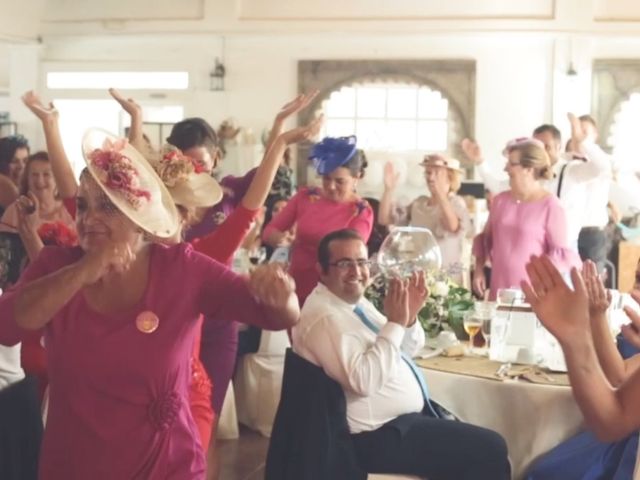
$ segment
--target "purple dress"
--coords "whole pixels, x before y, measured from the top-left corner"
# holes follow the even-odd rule
[[[220,317],[216,318],[208,317],[203,325],[200,346],[200,359],[213,385],[211,400],[212,407],[215,413],[219,415],[232,374],[236,358],[238,342],[238,325],[235,321],[243,321],[243,317]],[[242,177],[226,176],[220,181],[224,194],[222,200],[217,204],[209,209],[200,223],[191,227],[186,233],[185,239],[190,242],[198,238],[202,238],[216,230],[219,225],[225,221],[241,201],[255,175],[255,167]]]
[[[140,303],[122,313],[105,315],[93,311],[79,291],[45,326],[45,341],[50,380],[50,406],[40,457],[40,479],[48,480],[153,479],[157,478],[183,480],[204,479],[205,459],[189,406],[190,359],[199,315],[203,313],[211,317],[252,319],[258,322],[266,316],[252,296],[244,280],[220,264],[192,250],[190,246],[181,244],[170,247],[152,245],[148,286]],[[46,247],[38,258],[29,266],[16,286],[0,298],[0,344],[13,345],[26,333],[16,325],[13,312],[16,293],[23,284],[55,271],[78,260],[83,255],[80,249]],[[159,326],[151,333],[144,333],[136,327],[136,320],[141,312],[152,312],[159,317]]]
[[[577,266],[581,263],[578,254],[568,248],[566,220],[564,209],[555,195],[548,195],[539,200],[530,202],[517,202],[508,190],[496,196],[492,202],[488,224],[484,232],[474,243],[474,254],[486,258],[490,258],[492,265],[490,299],[495,300],[498,289],[511,287],[520,288],[520,282],[529,278],[524,267],[531,256],[548,254],[560,271],[567,272],[573,266]]]

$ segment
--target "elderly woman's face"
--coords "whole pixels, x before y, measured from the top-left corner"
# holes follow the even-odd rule
[[[351,198],[355,189],[357,183],[357,179],[353,177],[348,168],[343,167],[339,167],[327,175],[322,176],[322,184],[325,195],[330,200],[338,202],[347,201]]]
[[[123,243],[133,247],[142,239],[142,232],[131,220],[119,211],[90,175],[85,173],[81,178],[76,201],[77,205],[76,222],[80,246],[86,251],[97,249],[109,243]]]

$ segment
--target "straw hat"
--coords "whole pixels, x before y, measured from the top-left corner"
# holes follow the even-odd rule
[[[460,166],[460,163],[457,159],[449,158],[439,154],[426,154],[421,164],[423,166],[443,167],[453,171],[456,171],[462,173],[463,171]]]
[[[99,186],[120,212],[146,232],[156,237],[164,239],[174,236],[179,229],[179,215],[171,196],[154,170],[144,156],[124,139],[120,139],[105,130],[94,128],[85,133],[82,140],[82,152],[88,170]]]
[[[160,153],[148,157],[151,164],[158,174],[171,195],[176,204],[186,207],[210,207],[218,203],[223,198],[223,192],[221,187],[206,168],[194,159],[186,155],[179,149],[169,144],[165,144]]]

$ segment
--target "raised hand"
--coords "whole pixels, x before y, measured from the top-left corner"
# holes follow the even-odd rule
[[[396,188],[399,182],[400,174],[396,172],[394,166],[392,162],[386,162],[384,168],[384,186],[385,190],[392,191]]]
[[[250,277],[249,286],[253,294],[259,302],[266,306],[273,308],[282,308],[286,306],[295,290],[295,283],[292,277],[287,274],[281,264],[277,263],[266,264],[258,265],[253,271]]]
[[[640,349],[640,315],[633,309],[627,306],[624,310],[631,323],[623,326],[620,328],[625,339],[636,348]],[[637,304],[640,304],[640,290],[633,290],[631,294],[632,297]]]
[[[284,140],[287,145],[290,145],[295,143],[299,143],[303,141],[312,141],[317,138],[324,120],[324,116],[322,115],[314,119],[308,125],[295,128],[283,133],[280,137]]]
[[[578,118],[572,113],[568,112],[567,116],[571,126],[571,150],[576,152],[580,152],[582,143],[587,137],[587,133],[582,127],[582,125]]]
[[[424,272],[420,271],[413,273],[408,282],[408,299],[409,319],[409,323],[413,322],[417,315],[424,305],[426,300],[429,295],[429,290],[426,284]]]
[[[395,323],[405,327],[410,323],[411,319],[409,310],[408,295],[408,281],[393,276],[389,281],[386,295],[384,301],[384,310],[389,322]]]
[[[606,290],[599,274],[596,265],[590,260],[586,260],[583,265],[582,275],[589,301],[589,312],[591,317],[600,316],[604,316],[611,303],[611,298],[610,293]]]
[[[125,244],[109,243],[98,249],[86,252],[82,259],[78,261],[78,266],[84,285],[89,285],[93,284],[109,273],[122,273],[128,270],[135,259],[135,255],[129,246]]]
[[[482,154],[481,149],[477,142],[468,138],[462,139],[461,146],[462,150],[466,156],[473,164],[477,165],[481,164],[484,160]]]
[[[538,318],[553,335],[562,343],[568,343],[573,337],[590,332],[589,317],[589,298],[581,275],[574,267],[571,271],[571,278],[575,290],[570,289],[555,266],[547,256],[538,257],[532,256],[526,267],[530,282],[523,281],[521,285],[527,300]]]
[[[34,91],[30,90],[25,93],[21,98],[25,106],[41,120],[42,122],[56,120],[58,119],[58,112],[51,101],[48,105],[44,104],[40,98]]]
[[[115,89],[111,87],[108,91],[111,96],[115,99],[128,114],[132,117],[136,115],[141,116],[142,114],[142,107],[132,98],[126,98]]]
[[[291,116],[307,107],[314,99],[318,94],[320,90],[314,90],[310,92],[305,94],[300,94],[295,98],[291,101],[284,105],[281,109],[276,115],[275,121],[281,123]]]

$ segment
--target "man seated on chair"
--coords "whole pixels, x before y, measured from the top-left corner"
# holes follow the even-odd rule
[[[424,378],[410,358],[424,345],[424,333],[416,317],[428,294],[423,275],[416,274],[408,280],[391,279],[385,301],[386,318],[363,296],[370,276],[366,245],[356,231],[346,229],[333,232],[323,238],[319,244],[317,268],[320,274],[320,282],[307,299],[302,309],[300,321],[292,330],[293,348],[296,353],[321,368],[344,389],[347,405],[347,419],[359,464],[369,473],[393,473],[438,479],[475,480],[498,480],[511,478],[506,443],[499,434],[478,426],[437,418],[429,401]]]

